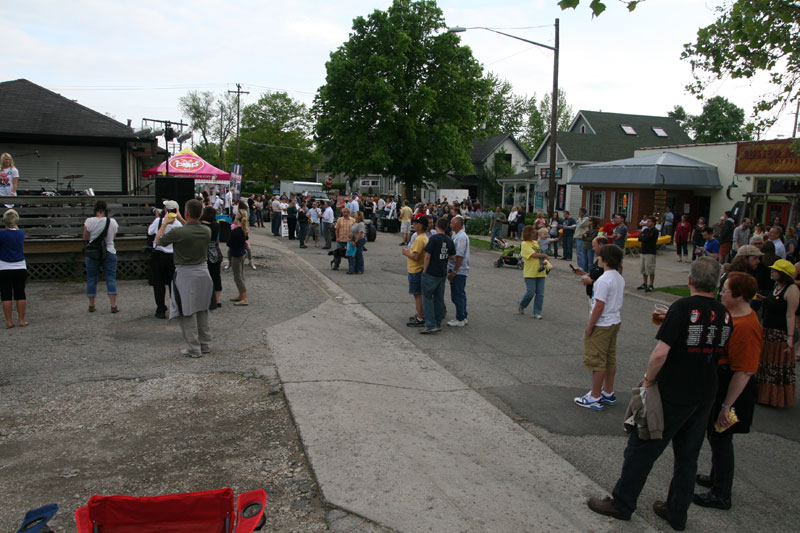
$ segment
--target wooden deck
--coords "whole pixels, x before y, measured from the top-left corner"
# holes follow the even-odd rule
[[[19,226],[26,234],[25,255],[30,279],[62,280],[71,279],[85,279],[85,273],[82,249],[85,244],[82,234],[85,219],[92,216],[94,203],[98,200],[104,200],[108,205],[109,215],[117,221],[119,228],[115,241],[118,258],[117,279],[144,279],[147,274],[147,259],[143,251],[147,244],[147,228],[154,218],[152,211],[156,198],[149,196],[58,196],[54,197],[36,196],[18,196],[14,197],[0,197],[0,206],[11,203],[20,215]]]

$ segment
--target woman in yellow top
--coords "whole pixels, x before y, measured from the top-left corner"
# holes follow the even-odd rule
[[[536,239],[536,229],[530,225],[526,225],[522,232],[521,254],[524,260],[524,279],[526,287],[526,292],[520,301],[518,307],[518,312],[522,315],[529,304],[533,299],[533,318],[542,320],[541,314],[543,305],[545,282],[547,274],[546,269],[541,269],[544,260],[548,257],[541,249]]]

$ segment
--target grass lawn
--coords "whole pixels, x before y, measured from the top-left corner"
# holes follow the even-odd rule
[[[679,285],[677,286],[673,286],[661,287],[655,288],[655,292],[662,292],[675,295],[682,297],[686,297],[690,296],[690,292],[688,286],[684,285]]]
[[[484,249],[488,250],[491,242],[470,236],[469,239],[471,247]],[[490,251],[500,251],[496,248]]]

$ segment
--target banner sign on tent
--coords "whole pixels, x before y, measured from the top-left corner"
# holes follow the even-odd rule
[[[241,194],[242,174],[242,165],[232,164],[231,163],[230,183],[230,189],[232,193],[234,202],[238,202]]]

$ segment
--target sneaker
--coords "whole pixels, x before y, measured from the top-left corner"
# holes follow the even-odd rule
[[[447,322],[447,325],[451,327],[462,327],[466,326],[466,325],[465,321],[461,320],[454,319]]]
[[[250,266],[252,267],[251,268],[254,270],[258,269],[257,268],[254,264]]]
[[[533,318],[538,320],[542,320],[543,318],[544,317],[540,314],[535,314],[537,315],[533,315]]]
[[[646,292],[653,292],[654,290],[654,286],[650,285],[646,290]]]
[[[520,314],[524,314],[524,309],[520,303],[518,306],[518,313]]]
[[[420,331],[420,334],[429,334],[438,333],[442,329],[438,327],[430,328],[426,328]]]
[[[464,325],[468,325],[468,318],[465,318],[463,321]]]
[[[604,407],[600,399],[592,399],[591,392],[587,392],[586,394],[580,397],[574,398],[574,403],[578,406],[594,410],[603,410]]]
[[[420,327],[425,326],[425,323],[424,319],[419,318],[415,316],[410,319],[409,320],[406,325],[409,327]]]
[[[617,403],[614,391],[608,395],[605,391],[601,391],[601,395],[600,402],[605,405],[613,406]]]
[[[637,287],[637,290],[646,290],[648,286],[645,284],[641,284],[641,285]]]
[[[181,355],[188,358],[198,358],[203,357],[201,353],[194,352],[188,349],[184,349],[182,350],[181,351]]]

